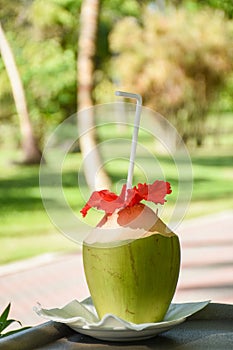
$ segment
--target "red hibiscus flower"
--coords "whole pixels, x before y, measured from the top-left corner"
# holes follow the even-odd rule
[[[117,209],[119,209],[127,207],[131,207],[139,203],[143,200],[154,202],[156,204],[163,204],[166,202],[165,195],[172,193],[171,187],[169,182],[159,181],[161,180],[157,180],[152,184],[147,185],[146,183],[142,184],[140,183],[136,186],[128,190],[126,195],[126,185],[123,186],[121,192],[119,196],[114,193],[107,190],[95,191],[93,192],[85,206],[80,211],[85,218],[89,209],[93,207],[100,210],[104,210],[106,214],[110,215]]]

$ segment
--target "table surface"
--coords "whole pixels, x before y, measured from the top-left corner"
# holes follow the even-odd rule
[[[82,335],[72,330],[64,324],[53,322],[47,322],[43,324],[21,332],[17,334],[0,339],[0,350],[29,350],[33,349],[48,350],[78,350],[82,349],[113,350],[119,350],[125,347],[126,350],[164,350],[162,349],[190,350],[194,349],[201,350],[222,350],[220,349],[228,350],[233,349],[233,305],[229,304],[222,304],[210,303],[207,307],[189,318],[183,323],[168,331],[147,340],[134,342],[108,342],[95,339],[91,337]]]

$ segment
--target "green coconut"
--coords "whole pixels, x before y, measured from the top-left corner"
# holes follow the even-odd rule
[[[125,208],[109,216],[105,216],[96,229],[90,235],[83,244],[83,260],[85,273],[88,286],[99,317],[101,318],[109,312],[130,322],[136,323],[159,322],[164,318],[174,294],[178,279],[180,267],[180,246],[178,236],[165,225],[150,208],[142,204],[138,204],[131,208]]]

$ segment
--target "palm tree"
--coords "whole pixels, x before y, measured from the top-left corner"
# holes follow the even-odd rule
[[[94,59],[96,51],[96,44],[100,4],[100,0],[83,0],[80,15],[80,26],[78,46],[78,50],[77,69],[78,73],[77,77],[78,85],[77,96],[79,112],[78,115],[78,125],[80,137],[80,146],[83,158],[85,177],[88,185],[91,190],[101,189],[110,187],[110,181],[101,164],[101,158],[97,148],[96,139],[96,135],[94,127],[94,112],[92,106],[93,106],[92,91],[93,87]]]
[[[26,99],[24,90],[20,75],[15,62],[13,53],[5,35],[5,34],[0,21],[0,53],[2,57],[8,75],[12,90],[14,100],[19,119],[20,125],[22,147],[24,158],[22,163],[31,164],[35,164],[40,162],[41,158],[41,153],[40,151],[34,135],[32,126],[27,107]]]

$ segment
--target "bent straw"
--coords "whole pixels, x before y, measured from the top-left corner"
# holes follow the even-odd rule
[[[137,100],[135,116],[134,123],[134,127],[132,139],[131,149],[129,166],[126,187],[126,197],[127,195],[127,190],[132,188],[133,173],[134,169],[136,151],[137,145],[139,128],[141,113],[142,102],[142,98],[141,95],[137,94],[120,91],[116,91],[115,94],[117,96],[122,96],[128,98],[136,99]]]

